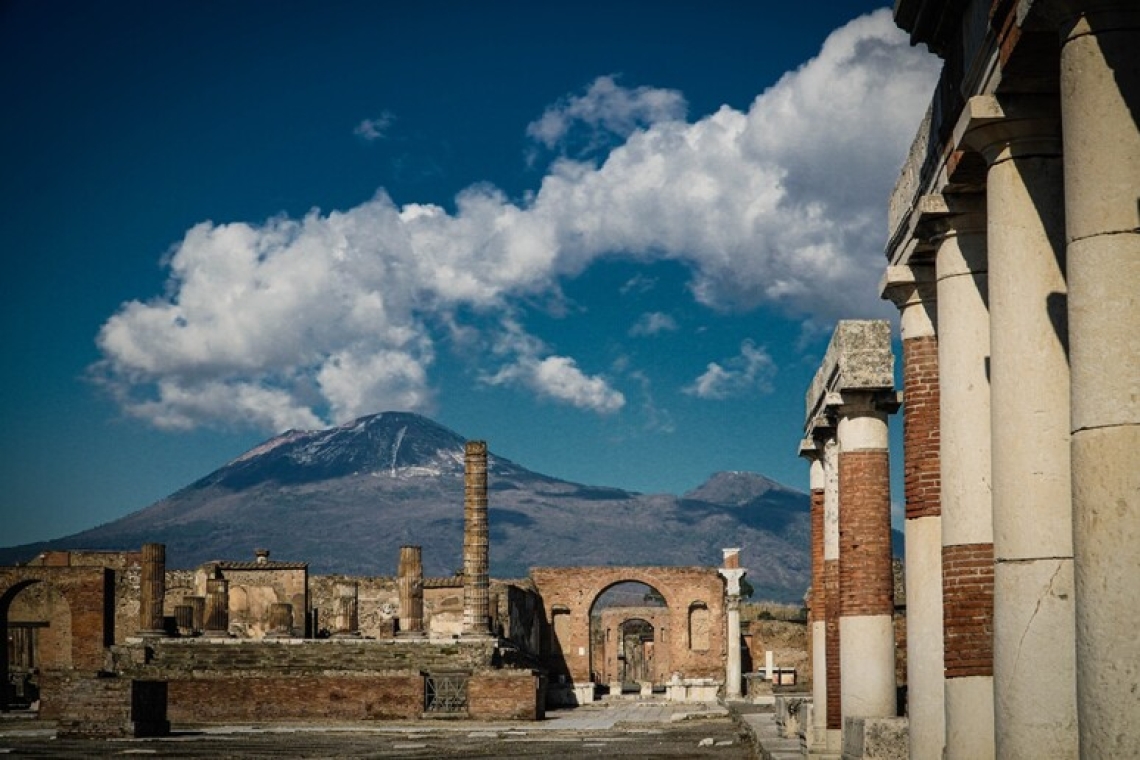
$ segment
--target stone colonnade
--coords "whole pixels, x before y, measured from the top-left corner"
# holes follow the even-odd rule
[[[844,718],[892,718],[896,712],[896,697],[887,415],[896,410],[889,323],[882,321],[840,321],[806,398],[805,436],[800,453],[812,462],[813,641],[814,705],[807,749],[811,755],[836,755]]]
[[[1140,757],[1140,641],[1134,620],[1140,605],[1140,22],[1140,4],[1123,0],[1031,0],[992,6],[987,24],[967,23],[968,8],[927,0],[899,0],[894,11],[899,24],[948,62],[891,203],[891,236],[883,291],[901,310],[904,365],[910,756],[955,758]]]
[[[468,636],[490,636],[489,599],[489,551],[487,477],[487,446],[485,441],[468,441],[465,446],[465,495],[464,514],[465,522],[463,556],[464,563],[463,612],[462,634]]]

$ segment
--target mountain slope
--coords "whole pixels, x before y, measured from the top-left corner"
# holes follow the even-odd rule
[[[383,413],[323,431],[291,431],[271,439],[196,482],[149,507],[102,526],[50,542],[0,550],[0,564],[25,559],[47,548],[133,549],[148,541],[165,542],[170,567],[191,567],[210,559],[251,559],[254,546],[271,548],[274,558],[309,562],[313,573],[394,574],[400,544],[422,544],[427,575],[448,575],[462,566],[463,520],[463,437],[425,418],[408,413]],[[547,565],[719,565],[721,547],[743,546],[743,562],[759,597],[790,601],[801,599],[810,577],[808,497],[754,473],[720,473],[684,496],[648,495],[570,483],[533,472],[493,454],[489,458],[490,571],[497,577],[524,577],[529,567]]]

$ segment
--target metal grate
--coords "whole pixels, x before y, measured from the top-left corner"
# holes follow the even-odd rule
[[[426,675],[425,694],[425,712],[439,714],[461,714],[467,712],[467,690],[469,677],[468,673],[436,673]]]

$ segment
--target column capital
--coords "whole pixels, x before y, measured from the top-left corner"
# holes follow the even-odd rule
[[[903,340],[936,335],[937,316],[936,303],[937,291],[934,267],[931,262],[915,262],[909,264],[888,266],[880,282],[880,296],[893,302],[900,312],[900,323]]]
[[[955,144],[964,145],[982,154],[989,165],[1002,161],[1033,156],[1060,156],[1062,150],[1060,105],[1058,99],[1052,96],[1024,95],[1008,96],[979,95],[969,98],[954,131]]]
[[[740,582],[747,572],[744,568],[719,568],[717,572],[726,580],[726,593],[729,599],[735,597],[739,599],[741,593]]]

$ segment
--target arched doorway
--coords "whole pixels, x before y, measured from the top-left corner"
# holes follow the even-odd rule
[[[647,683],[662,688],[668,672],[668,655],[657,644],[666,631],[669,611],[663,595],[654,587],[639,581],[620,581],[605,588],[596,596],[590,609],[590,649],[591,679],[603,692],[616,693],[640,692]]]
[[[64,594],[52,583],[38,580],[27,580],[12,585],[0,598],[0,627],[3,631],[6,644],[0,664],[3,692],[2,706],[4,710],[39,709],[40,673],[45,670],[72,668],[72,618],[70,606]]]

